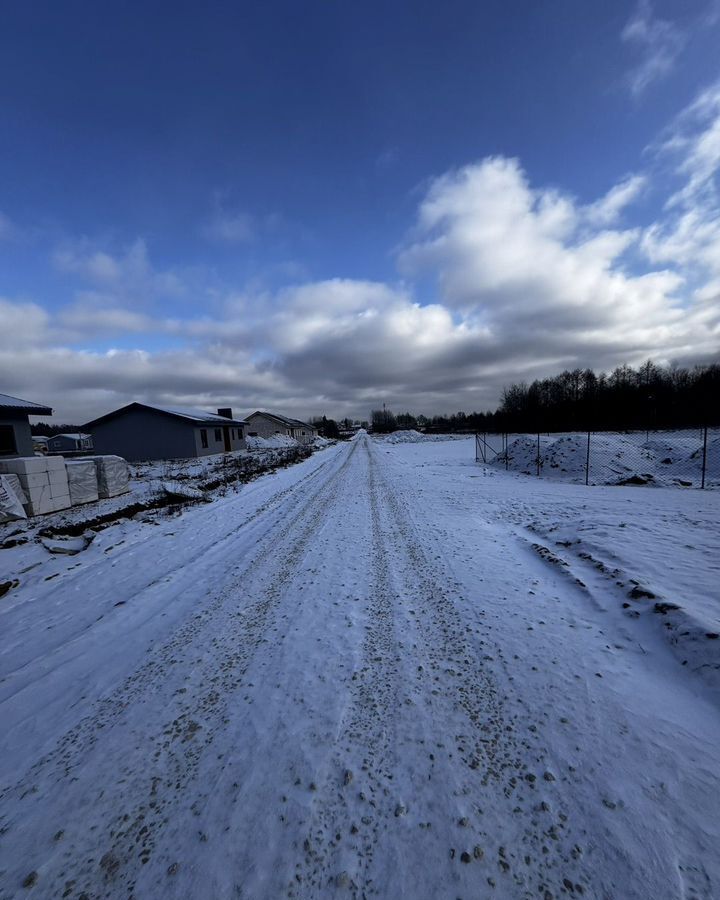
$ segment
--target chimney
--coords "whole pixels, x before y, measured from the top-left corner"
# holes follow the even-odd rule
[[[217,414],[225,418],[232,419],[233,417],[232,412],[232,408],[220,408],[217,410]]]

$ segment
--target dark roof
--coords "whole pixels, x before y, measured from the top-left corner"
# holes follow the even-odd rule
[[[289,427],[297,427],[299,426],[312,428],[316,430],[316,427],[303,421],[287,417],[278,413],[273,413],[266,411],[258,410],[247,417],[249,419],[253,416],[258,415],[262,415],[275,420]]]
[[[0,394],[0,410],[7,411],[27,413],[29,415],[52,415],[52,408],[29,401],[24,400],[4,394]]]
[[[193,408],[179,407],[168,407],[144,403],[134,402],[104,415],[83,425],[83,428],[89,429],[105,421],[134,409],[144,409],[187,421],[195,425],[199,424],[219,426],[223,425],[242,426],[247,424],[244,419],[232,419],[216,414]]]

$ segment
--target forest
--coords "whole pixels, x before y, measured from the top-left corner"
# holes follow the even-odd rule
[[[417,429],[431,433],[466,432],[528,432],[668,429],[720,425],[720,363],[688,368],[673,366],[660,366],[648,361],[638,368],[623,365],[608,373],[597,374],[591,369],[576,369],[530,383],[520,382],[510,384],[503,391],[500,406],[493,412],[464,412],[428,417],[407,412],[396,415],[385,409],[372,411],[372,430],[376,433],[386,433],[401,429]]]

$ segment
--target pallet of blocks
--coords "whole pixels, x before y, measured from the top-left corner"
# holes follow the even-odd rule
[[[94,461],[96,469],[99,499],[105,499],[129,492],[129,468],[126,460],[118,456],[111,455],[85,457],[82,459]]]
[[[13,474],[0,474],[0,523],[17,520],[27,519],[27,513],[24,507],[27,500],[17,475]]]
[[[16,474],[27,499],[25,508],[29,516],[40,515],[70,508],[71,502],[64,457],[22,457],[0,460],[0,472],[4,474]]]
[[[97,470],[93,459],[77,459],[75,460],[66,460],[66,467],[71,504],[74,506],[99,500]]]

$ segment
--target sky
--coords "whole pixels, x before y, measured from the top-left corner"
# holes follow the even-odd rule
[[[79,424],[132,401],[214,408],[230,405],[239,414],[265,407],[296,416],[368,417],[373,407],[432,414],[494,409],[505,386],[577,367],[608,371],[620,364],[698,364],[720,361],[720,0],[515,1],[263,2],[0,2],[0,391],[53,406],[55,421]]]

